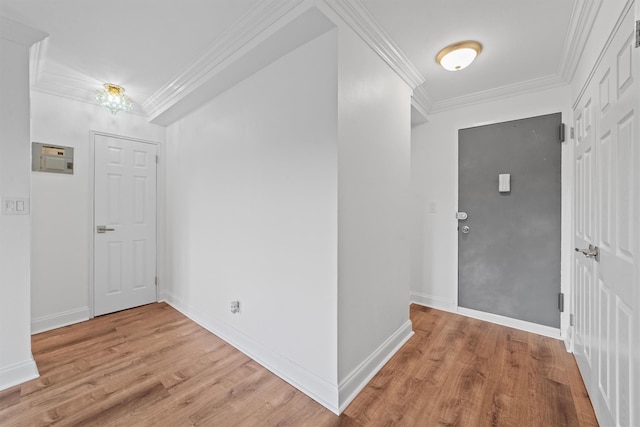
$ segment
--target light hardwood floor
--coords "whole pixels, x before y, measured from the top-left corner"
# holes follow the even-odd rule
[[[318,426],[593,426],[597,423],[574,359],[559,341],[433,309],[412,305],[411,313],[415,334],[367,386],[339,418],[244,355],[165,304],[157,303],[97,318],[87,322],[32,336],[33,353],[41,374],[40,378],[0,392],[0,426],[88,425],[139,426],[268,426],[273,425]]]

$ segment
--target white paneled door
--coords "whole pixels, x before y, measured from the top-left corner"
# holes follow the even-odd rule
[[[150,303],[156,301],[156,145],[112,136],[96,134],[95,138],[94,239],[94,315],[100,315]]]
[[[576,175],[575,198],[575,217],[574,312],[575,316],[574,341],[575,354],[600,424],[608,426],[640,426],[638,379],[640,375],[640,304],[638,295],[640,244],[639,222],[640,180],[639,114],[640,98],[639,49],[635,48],[634,9],[630,8],[607,48],[575,110],[575,171]]]

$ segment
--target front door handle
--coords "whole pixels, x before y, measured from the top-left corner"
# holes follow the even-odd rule
[[[600,251],[598,247],[591,244],[590,244],[588,248],[589,249],[585,249],[575,248],[575,251],[578,252],[582,253],[586,257],[595,259],[598,263],[600,260]]]
[[[107,228],[107,226],[102,225],[98,225],[100,226],[97,226],[97,233],[105,233],[108,231],[115,231],[115,229],[113,228]]]

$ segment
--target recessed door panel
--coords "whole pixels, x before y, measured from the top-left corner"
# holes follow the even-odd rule
[[[122,242],[107,242],[107,295],[113,295],[122,292],[122,281],[123,259]]]
[[[134,189],[133,187],[134,194],[134,201],[133,199],[134,207],[134,224],[144,224],[146,215],[145,216],[146,194],[147,184],[145,176],[134,176]]]

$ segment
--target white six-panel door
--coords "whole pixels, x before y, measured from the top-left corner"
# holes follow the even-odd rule
[[[640,424],[638,378],[640,371],[639,313],[638,290],[640,200],[640,175],[639,118],[640,96],[638,51],[635,47],[634,20],[634,7],[627,13],[574,112],[576,136],[575,141],[575,246],[579,249],[588,249],[589,245],[598,246],[600,255],[599,261],[576,252],[574,276],[575,355],[601,426],[632,426]]]
[[[94,197],[94,315],[101,315],[157,301],[155,281],[156,269],[156,145],[117,137],[95,134]]]

